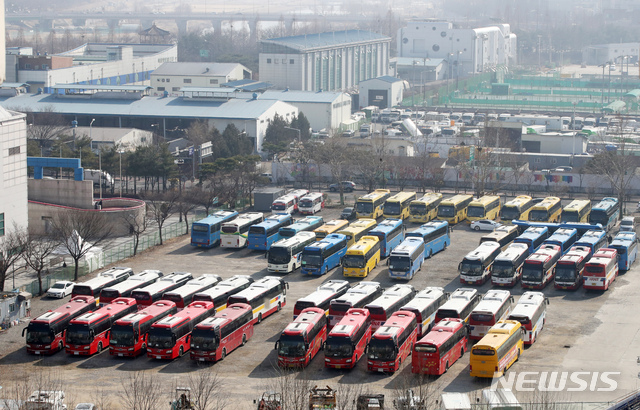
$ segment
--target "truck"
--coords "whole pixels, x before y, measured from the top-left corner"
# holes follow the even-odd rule
[[[66,410],[67,407],[64,403],[65,395],[63,391],[54,391],[36,390],[30,395],[24,403],[24,410]]]
[[[102,181],[102,188],[110,188],[114,183],[114,179],[108,172],[99,170],[88,169],[84,169],[84,180],[93,181],[94,187],[100,187],[100,181]]]
[[[271,212],[271,206],[275,199],[284,195],[286,191],[282,188],[274,187],[267,187],[262,189],[256,190],[254,193],[254,207],[255,211],[266,212]]]
[[[362,394],[357,398],[356,407],[357,410],[368,410],[373,409],[380,410],[384,410],[384,394]]]

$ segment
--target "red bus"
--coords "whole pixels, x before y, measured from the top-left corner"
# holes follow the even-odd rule
[[[404,284],[396,284],[384,291],[381,296],[365,306],[365,307],[370,313],[372,332],[373,333],[395,312],[412,300],[417,293],[412,285]]]
[[[195,327],[192,333],[191,342],[190,359],[200,361],[214,361],[223,360],[226,355],[240,346],[244,346],[249,339],[253,336],[254,330],[254,325],[257,320],[253,318],[252,309],[250,305],[239,303],[229,306],[220,312],[216,313],[214,317],[206,319]]]
[[[369,371],[388,372],[393,372],[397,371],[410,354],[414,344],[416,343],[418,329],[415,314],[411,312],[399,311],[392,314],[390,318],[374,333],[367,349],[367,362]]]
[[[152,324],[171,314],[175,314],[177,310],[174,302],[162,300],[154,303],[150,306],[136,313],[132,313],[117,321],[112,325],[110,335],[110,354],[115,356],[124,357],[136,357],[146,351],[148,334]]]
[[[216,312],[220,312],[227,307],[227,302],[229,297],[249,287],[254,281],[254,279],[247,275],[235,275],[220,282],[213,287],[202,292],[195,294],[193,300],[196,301],[206,301],[214,303],[214,305]]]
[[[617,250],[612,248],[600,248],[585,265],[584,272],[584,289],[601,290],[607,290],[611,284],[617,278],[619,267]]]
[[[195,294],[211,288],[220,282],[221,278],[217,275],[206,274],[190,280],[178,288],[172,291],[164,293],[160,300],[169,300],[175,303],[178,310],[182,310],[192,302]]]
[[[370,315],[368,309],[356,308],[352,308],[347,311],[345,316],[341,319],[339,323],[331,329],[327,338],[324,349],[325,361],[325,367],[338,369],[347,368],[351,369],[355,367],[359,359],[364,356],[366,347],[371,339]]]
[[[511,311],[511,305],[513,298],[508,290],[491,290],[487,292],[479,303],[472,311],[469,317],[470,333],[469,338],[472,340],[479,340],[487,334],[489,329],[499,321],[505,319]]]
[[[149,332],[148,341],[147,356],[151,358],[160,359],[174,359],[183,355],[185,352],[190,350],[190,345],[191,333],[196,325],[215,313],[213,302],[208,302],[198,301],[190,304],[183,310],[171,316],[169,316],[153,324]]]
[[[572,247],[569,252],[562,256],[561,256],[556,265],[556,270],[554,278],[554,287],[557,289],[574,290],[579,287],[583,280],[584,267],[590,257],[590,251],[588,249],[580,249],[583,247]]]
[[[139,310],[149,306],[153,303],[161,299],[164,293],[171,291],[178,288],[186,283],[193,278],[191,273],[180,272],[176,272],[158,279],[155,283],[133,291],[131,297],[136,298]]]
[[[76,355],[91,355],[95,353],[100,353],[104,348],[109,347],[110,335],[109,337],[111,327],[117,320],[129,314],[137,311],[136,302],[134,298],[118,298],[108,305],[101,308],[94,312],[87,313],[71,321],[67,330],[65,340],[65,349],[66,353]]]
[[[345,315],[348,310],[352,308],[364,308],[364,306],[377,298],[381,295],[383,290],[379,282],[373,282],[364,281],[351,288],[342,296],[330,301],[329,313],[328,317],[329,321],[329,329],[338,324]]]
[[[414,347],[412,357],[412,373],[430,375],[442,375],[467,351],[469,342],[467,328],[463,319],[455,318],[442,320],[426,335],[421,339],[417,341]]]
[[[22,336],[24,337],[26,332],[26,349],[29,354],[51,354],[63,349],[66,330],[71,320],[83,314],[94,310],[96,307],[95,299],[90,296],[79,296],[72,299],[57,309],[43,314],[35,319],[31,320],[27,327],[23,329]]]
[[[294,306],[293,318],[295,319],[303,310],[312,307],[318,307],[328,312],[331,300],[340,297],[346,293],[350,286],[349,282],[345,280],[331,280],[318,287],[316,291],[307,296],[297,300]]]
[[[550,282],[554,280],[555,269],[557,262],[562,255],[562,251],[559,245],[546,244],[541,246],[538,250],[526,259],[523,266],[523,271],[521,279],[521,287],[527,289],[543,289]]]
[[[302,368],[306,367],[322,347],[327,338],[327,319],[324,309],[312,307],[303,310],[298,317],[285,328],[275,346],[278,356],[278,365],[281,367],[289,367]]]
[[[110,303],[114,300],[120,297],[130,297],[133,290],[155,283],[157,279],[163,276],[162,272],[158,270],[146,270],[131,276],[127,279],[111,287],[105,288],[100,292],[100,305],[102,306]]]

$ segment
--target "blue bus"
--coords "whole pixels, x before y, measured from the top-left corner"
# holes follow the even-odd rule
[[[589,256],[591,256],[598,250],[603,247],[607,247],[608,243],[607,233],[603,230],[590,230],[585,233],[579,240],[575,242],[573,247],[577,247],[586,248],[589,252]]]
[[[290,225],[285,227],[280,228],[279,233],[281,238],[289,238],[293,237],[298,233],[304,231],[312,231],[318,228],[324,224],[323,218],[319,216],[308,216],[296,221]]]
[[[307,275],[323,275],[340,264],[341,258],[346,254],[348,241],[346,235],[340,234],[329,234],[322,240],[311,244],[305,247],[302,252],[301,259],[301,273]]]
[[[425,246],[425,258],[429,258],[434,254],[443,250],[450,245],[449,224],[447,221],[442,221],[438,220],[436,221],[432,221],[422,225],[416,230],[406,233],[405,237],[419,237],[423,239]]]
[[[425,247],[424,241],[420,238],[416,237],[408,237],[390,253],[389,262],[389,275],[391,278],[398,279],[411,280],[416,272],[420,269],[424,261]]]
[[[566,254],[576,241],[578,237],[577,229],[560,228],[555,231],[550,237],[543,242],[543,244],[549,244],[556,245],[560,246],[562,254]]]
[[[616,249],[619,257],[619,270],[627,271],[636,260],[638,251],[637,236],[635,232],[621,232],[616,235],[611,243],[608,247],[611,248]]]
[[[532,254],[537,250],[548,237],[549,231],[547,227],[539,226],[527,228],[523,233],[514,240],[514,243],[521,243],[526,244],[529,248],[529,253]]]
[[[267,217],[264,221],[249,228],[247,242],[247,246],[249,249],[260,250],[268,250],[273,243],[281,239],[279,232],[279,228],[292,224],[292,217],[288,214],[277,214]]]
[[[230,221],[236,218],[238,215],[238,211],[228,211],[220,210],[197,222],[193,222],[191,232],[191,246],[210,248],[220,243],[220,230],[222,223]]]
[[[389,256],[395,247],[399,245],[404,240],[405,232],[405,228],[401,219],[390,218],[384,220],[372,229],[367,235],[378,237],[380,246],[381,259]]]
[[[619,216],[620,208],[618,199],[610,197],[604,197],[597,205],[593,206],[589,218],[589,224],[600,224],[606,232],[610,230],[616,225]]]

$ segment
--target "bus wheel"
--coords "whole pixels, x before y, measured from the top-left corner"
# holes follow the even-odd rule
[[[146,351],[147,348],[146,343],[143,343],[141,347],[142,350],[145,351]]]
[[[220,360],[224,360],[226,356],[226,348],[222,348],[224,349],[222,350]]]
[[[98,354],[101,353],[102,349],[102,342],[99,342],[97,348],[97,352]]]
[[[325,271],[324,274],[326,275],[328,272],[328,267],[329,266],[325,267]]]
[[[64,346],[62,341],[60,341],[58,345],[58,350],[61,351],[63,350]]]
[[[242,339],[242,346],[244,346],[246,344],[247,340],[246,334],[243,334]]]
[[[262,319],[262,314],[260,313],[259,312],[258,319],[257,323],[261,323]]]
[[[183,346],[180,346],[179,351],[179,357],[181,357],[183,355],[184,351],[184,350]]]
[[[429,252],[428,258],[430,259],[432,256],[432,249],[430,249]]]
[[[280,312],[281,310],[281,304],[279,301],[277,308],[277,312]]]
[[[449,367],[449,363],[447,360],[445,367],[445,373],[448,371],[450,366]]]
[[[464,352],[464,347],[462,347],[460,353],[460,357],[462,357],[464,355],[465,351]]]

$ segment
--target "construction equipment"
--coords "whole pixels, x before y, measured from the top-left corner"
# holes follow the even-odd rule
[[[191,410],[195,409],[191,400],[191,389],[187,387],[176,387],[176,396],[175,400],[171,404],[171,410]]]
[[[322,409],[335,409],[337,405],[336,396],[336,390],[331,389],[328,385],[326,388],[319,388],[315,386],[310,390],[309,399],[309,410]]]
[[[405,396],[401,396],[397,400],[393,400],[394,406],[397,410],[426,410],[427,408],[425,401],[420,396],[416,396],[411,389],[408,389]]]
[[[64,403],[65,393],[62,391],[47,391],[39,390],[33,392],[24,403],[24,410],[65,410],[68,408]]]
[[[357,400],[356,406],[357,410],[365,410],[374,409],[379,410],[377,409],[384,410],[384,394],[365,394],[359,396]]]
[[[257,403],[257,410],[282,410],[282,401],[280,393],[277,393],[273,391],[268,391],[263,393],[261,399]],[[256,400],[254,400],[254,404],[256,404]]]

